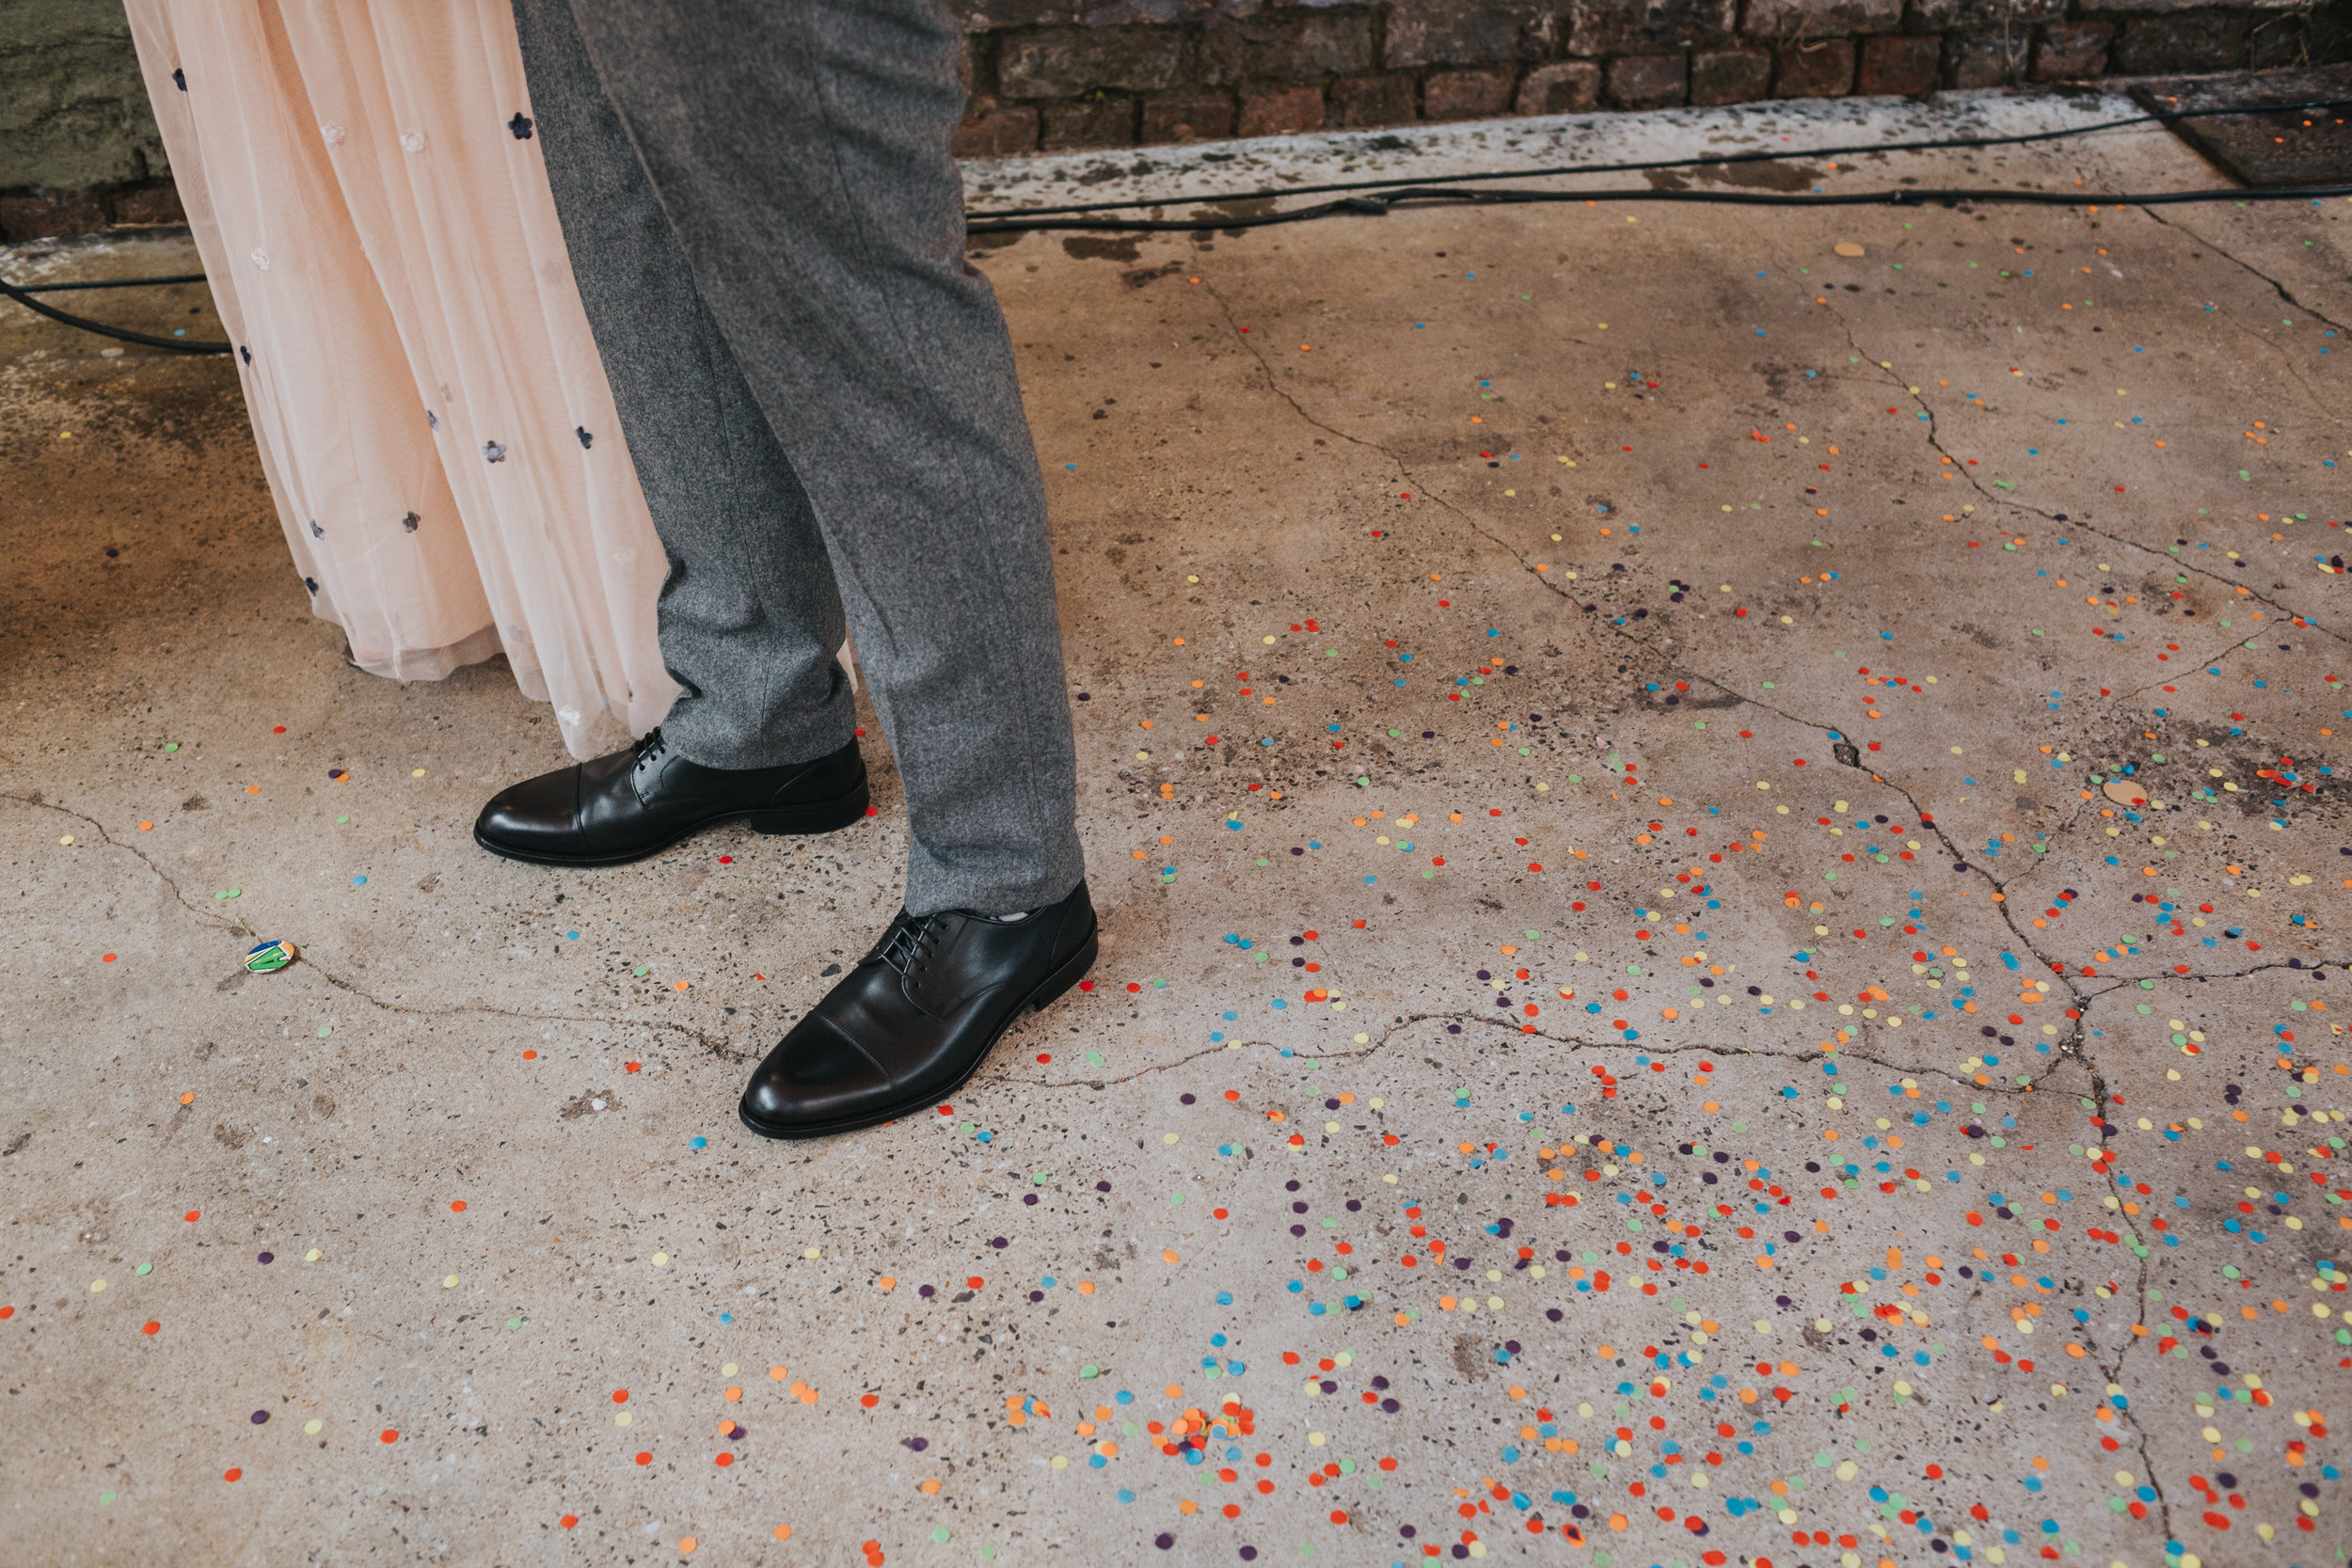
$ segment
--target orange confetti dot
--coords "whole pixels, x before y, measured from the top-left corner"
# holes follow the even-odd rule
[[[567,1513],[560,1517],[559,1524],[560,1528],[567,1529],[576,1528],[579,1522],[578,1515]]]
[[[157,1321],[149,1321],[142,1325],[141,1331],[143,1335],[151,1337],[159,1333],[162,1325]]]
[[[117,960],[118,954],[111,952],[102,955],[102,962],[106,963],[111,963]]]
[[[190,1210],[183,1216],[183,1220],[188,1223],[196,1223],[200,1217],[200,1211]],[[193,1095],[183,1097],[183,1104],[193,1101]]]
[[[628,1398],[628,1391],[625,1389],[615,1389],[611,1397],[613,1403],[625,1403]]]
[[[723,1452],[715,1456],[714,1463],[718,1467],[729,1467],[734,1462],[734,1454],[727,1452]]]
[[[224,1481],[233,1483],[240,1480],[243,1472],[240,1467],[232,1467],[224,1472],[223,1477]]]
[[[791,1539],[792,1529],[789,1525],[779,1525],[772,1532],[774,1540],[782,1541]]]
[[[652,1461],[652,1456],[649,1451],[642,1451],[634,1456],[634,1464],[641,1467],[649,1466]]]
[[[1164,1262],[1173,1264],[1180,1260],[1178,1252],[1172,1249],[1163,1250],[1162,1257]]]
[[[388,1445],[397,1442],[399,1434],[396,1429],[386,1429],[379,1433],[379,1441]]]
[[[451,1212],[462,1213],[467,1211],[468,1205],[464,1200],[453,1200],[450,1205]]]
[[[138,831],[144,832],[152,830],[154,825],[151,820],[143,820],[137,824]]]
[[[196,1097],[191,1091],[183,1094],[180,1097],[180,1103],[183,1105],[192,1104]],[[192,1212],[187,1218],[193,1220],[196,1216]]]

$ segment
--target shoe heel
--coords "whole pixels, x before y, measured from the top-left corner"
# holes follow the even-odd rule
[[[1099,954],[1099,935],[1090,933],[1084,946],[1043,982],[1031,995],[1027,1004],[1033,1011],[1041,1011],[1072,988],[1090,970]]]
[[[831,800],[749,814],[748,822],[754,832],[764,834],[815,834],[837,831],[864,819],[869,804],[869,786],[863,779],[852,790]]]

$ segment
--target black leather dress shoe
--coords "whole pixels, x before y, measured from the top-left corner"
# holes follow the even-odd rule
[[[500,856],[541,864],[596,866],[619,864],[650,856],[713,824],[742,818],[760,833],[821,833],[862,819],[869,802],[866,769],[855,739],[820,759],[769,768],[726,771],[699,766],[669,750],[658,727],[628,750],[525,781],[496,795],[483,810],[473,830],[477,844]]]
[[[1063,900],[1011,922],[962,911],[916,918],[901,911],[877,947],[796,1025],[760,1065],[742,1096],[739,1113],[749,1130],[771,1139],[809,1139],[881,1123],[938,1103],[969,1079],[1000,1036],[1025,1011],[1043,1008],[1082,978],[1098,956],[1097,921],[1084,882]]]

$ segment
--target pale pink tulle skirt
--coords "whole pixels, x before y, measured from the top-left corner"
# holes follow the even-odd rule
[[[506,0],[129,0],[128,12],[165,144],[222,318],[234,343],[257,442],[291,549],[318,614],[342,626],[358,665],[394,679],[431,679],[503,651],[524,693],[553,704],[571,753],[593,756],[658,723],[675,694],[656,643],[654,606],[665,568],[575,286],[534,135],[523,137],[531,109]]]

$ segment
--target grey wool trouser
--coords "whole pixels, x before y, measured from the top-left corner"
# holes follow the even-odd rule
[[[954,70],[961,35],[939,0],[513,0],[538,134],[577,280],[669,567],[658,611],[663,658],[684,689],[662,731],[682,756],[717,768],[769,767],[827,754],[853,737],[853,697],[834,656],[846,626],[903,781],[910,821],[909,911],[1009,912],[1058,901],[1084,877],[1075,824],[1075,765],[1041,484],[1005,324],[989,282],[964,261],[961,178],[948,150],[964,98]]]

